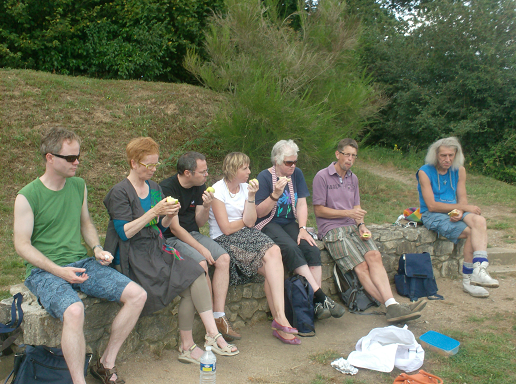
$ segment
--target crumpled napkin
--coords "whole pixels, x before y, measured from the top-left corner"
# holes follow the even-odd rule
[[[341,358],[338,359],[332,362],[331,361],[331,366],[338,370],[340,372],[344,374],[347,374],[354,375],[358,373],[358,369],[353,366],[345,359],[341,357]]]

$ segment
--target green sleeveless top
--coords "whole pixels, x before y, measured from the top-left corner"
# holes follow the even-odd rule
[[[76,177],[66,178],[65,186],[60,191],[53,191],[47,188],[38,178],[27,185],[18,192],[28,200],[34,214],[34,226],[31,238],[31,244],[43,254],[58,265],[63,266],[87,257],[87,251],[81,242],[81,211],[84,198],[85,183],[83,179]],[[26,261],[26,277],[29,276],[34,266]]]

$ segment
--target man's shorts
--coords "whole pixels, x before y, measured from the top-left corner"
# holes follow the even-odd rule
[[[445,237],[449,240],[456,244],[459,240],[458,238],[467,227],[468,227],[466,223],[464,223],[463,218],[471,212],[464,212],[461,220],[456,222],[452,222],[448,214],[435,212],[425,211],[422,215],[421,219],[425,227],[428,229],[436,232],[440,235]]]
[[[70,305],[81,301],[76,291],[82,291],[89,296],[106,299],[109,301],[119,301],[124,290],[131,280],[111,267],[101,265],[94,257],[89,257],[67,265],[65,267],[85,268],[88,279],[80,284],[71,284],[63,279],[39,268],[34,268],[29,276],[25,281],[25,284],[34,295],[38,298],[40,303],[50,315],[63,321],[63,314]]]
[[[371,238],[365,241],[360,238],[359,230],[355,225],[336,228],[327,232],[327,234],[322,239],[325,246],[334,260],[345,270],[352,270],[358,265],[365,261],[364,256],[367,252],[378,250],[375,243]]]
[[[199,263],[207,259],[194,248],[175,237],[171,237],[166,240],[167,244],[175,248],[179,252],[181,256],[186,256],[193,259]],[[226,254],[228,252],[217,243],[209,237],[203,235],[196,231],[192,231],[190,234],[195,240],[208,249],[212,256],[214,260],[217,260],[222,254]]]

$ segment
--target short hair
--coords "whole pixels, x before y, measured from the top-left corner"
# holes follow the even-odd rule
[[[456,154],[453,162],[451,168],[456,169],[460,168],[464,163],[464,157],[461,145],[459,141],[456,137],[447,137],[439,140],[430,145],[424,163],[434,165],[432,166],[437,167],[439,163],[438,160],[438,155],[440,147],[447,147],[455,149]]]
[[[145,156],[159,154],[159,146],[152,138],[148,137],[138,137],[140,138],[135,138],[130,141],[126,148],[127,161],[131,168],[131,160],[135,160],[136,162],[140,162]]]
[[[197,166],[197,160],[202,160],[203,162],[207,158],[202,154],[198,152],[193,151],[189,151],[181,156],[178,160],[177,165],[177,172],[182,175],[183,175],[186,170],[188,170],[192,172],[196,170]]]
[[[346,139],[342,139],[338,144],[337,149],[339,152],[343,151],[345,147],[350,146],[354,148],[358,151],[358,146],[357,142],[353,139],[349,138],[344,138]]]
[[[40,147],[40,152],[43,158],[46,159],[46,154],[49,153],[53,154],[57,154],[61,151],[63,142],[66,141],[71,142],[76,141],[80,144],[80,140],[79,136],[75,133],[67,130],[63,128],[54,127],[49,129],[42,137]]]
[[[292,140],[279,140],[273,147],[271,154],[271,161],[273,165],[280,164],[282,163],[285,157],[297,155],[299,148],[296,143]]]
[[[238,169],[244,165],[250,164],[250,158],[246,154],[239,152],[232,152],[227,155],[224,159],[222,168],[224,179],[230,181],[236,176]]]

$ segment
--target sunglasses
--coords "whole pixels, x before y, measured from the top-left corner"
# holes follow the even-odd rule
[[[297,164],[297,160],[293,161],[283,161],[284,165],[288,166],[286,167],[292,167],[290,166],[295,165]]]
[[[65,155],[53,154],[52,152],[52,155],[63,159],[70,163],[74,163],[77,160],[79,160],[80,154],[80,153],[77,155]]]

